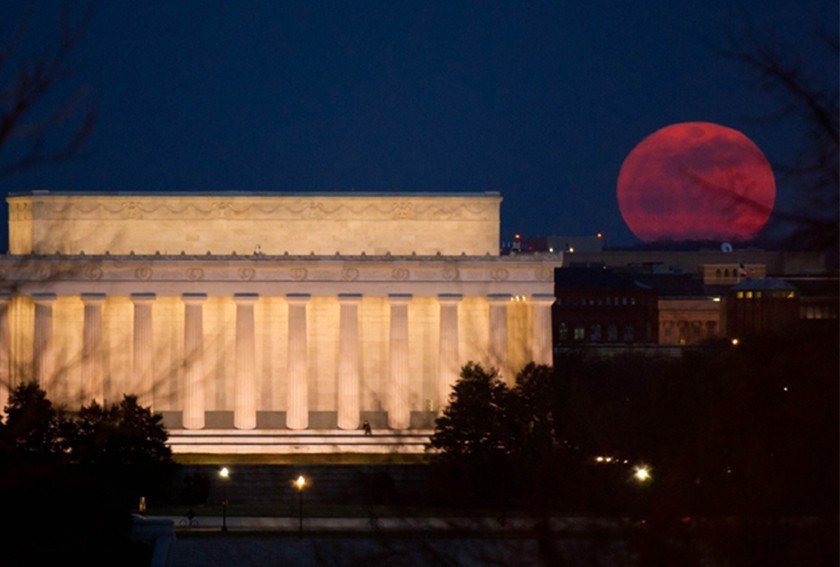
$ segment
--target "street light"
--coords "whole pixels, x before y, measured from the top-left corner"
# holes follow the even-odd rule
[[[650,470],[648,467],[644,466],[635,467],[634,478],[638,481],[642,483],[649,481],[651,479]]]
[[[224,467],[219,471],[219,475],[222,480],[223,492],[222,508],[223,514],[223,519],[221,531],[224,532],[229,531],[227,530],[226,519],[228,502],[226,492],[226,482],[229,477],[230,473],[228,467]]]
[[[301,475],[293,482],[298,491],[299,495],[299,538],[302,539],[303,537],[303,490],[306,485],[306,481],[305,476]]]

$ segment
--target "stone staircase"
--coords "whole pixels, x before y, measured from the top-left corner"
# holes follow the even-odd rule
[[[418,454],[423,453],[433,431],[427,430],[386,431],[367,436],[360,431],[328,430],[316,430],[294,431],[286,429],[268,430],[220,430],[208,429],[196,430],[174,429],[169,433],[169,443],[174,453],[179,454],[199,453],[208,454],[324,454],[347,453],[385,453]]]

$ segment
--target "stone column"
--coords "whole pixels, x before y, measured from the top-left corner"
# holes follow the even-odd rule
[[[412,298],[411,294],[392,294],[388,296],[390,305],[390,367],[388,397],[388,424],[391,429],[407,429],[410,424],[410,413],[408,396],[409,376],[408,312],[408,305]]]
[[[488,294],[489,312],[489,346],[490,362],[492,366],[497,368],[499,372],[506,381],[511,382],[510,377],[507,376],[508,372],[508,342],[507,319],[507,312],[512,296],[509,294]]]
[[[138,403],[143,407],[152,407],[154,403],[153,362],[153,345],[152,306],[157,296],[153,293],[135,293],[130,295],[134,306],[133,337],[133,345],[132,390],[138,397]]]
[[[351,430],[359,427],[360,412],[359,339],[359,304],[362,298],[362,294],[339,294],[340,313],[339,334],[339,351],[337,389],[338,404],[337,421],[339,429]]]
[[[534,294],[531,296],[532,310],[532,359],[536,364],[553,365],[552,325],[551,309],[556,297],[550,294]]]
[[[82,404],[87,405],[94,401],[103,405],[105,401],[105,392],[102,353],[102,307],[106,298],[105,293],[82,293],[80,297],[84,305],[83,342],[82,363],[81,367],[82,375]]]
[[[10,392],[12,388],[11,382],[10,361],[10,342],[9,333],[8,310],[12,295],[8,292],[0,292],[0,409],[7,405]]]
[[[205,381],[203,360],[204,356],[203,325],[203,303],[207,300],[207,295],[202,293],[184,293],[181,298],[185,306],[184,373],[183,426],[187,429],[203,429],[205,424]]]
[[[238,429],[254,429],[256,425],[257,399],[257,380],[255,368],[255,356],[254,305],[259,298],[259,294],[251,293],[234,294],[234,300],[236,304],[236,349],[234,417],[234,426]]]
[[[286,298],[288,303],[288,345],[287,368],[288,390],[286,422],[288,428],[298,430],[306,429],[308,425],[309,402],[308,397],[308,351],[307,328],[307,304],[310,299],[310,294],[287,294]]]
[[[447,405],[452,387],[458,379],[460,370],[459,329],[458,307],[463,296],[459,294],[439,294],[438,298],[440,310],[439,350],[438,393],[437,407],[439,411]]]
[[[31,297],[35,305],[34,354],[34,380],[46,390],[54,371],[53,334],[53,318],[52,305],[56,298],[56,293],[33,293]]]

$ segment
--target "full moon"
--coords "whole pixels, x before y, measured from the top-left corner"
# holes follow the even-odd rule
[[[688,122],[668,126],[653,133],[640,142],[625,159],[619,174],[617,186],[618,203],[623,217],[630,230],[642,241],[729,240],[743,241],[753,238],[766,224],[774,205],[776,190],[772,169],[762,152],[752,141],[739,131],[712,123]]]

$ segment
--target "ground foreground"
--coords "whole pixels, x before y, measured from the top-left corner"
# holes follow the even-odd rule
[[[170,542],[158,565],[173,567],[216,565],[314,565],[337,566],[368,565],[502,565],[678,565],[689,566],[796,565],[837,565],[837,523],[835,518],[799,518],[780,522],[740,518],[694,519],[658,526],[630,519],[556,518],[540,521],[521,517],[505,518],[304,518],[302,537],[298,517],[274,518],[227,517],[228,532],[222,533],[220,517],[200,516],[193,527],[181,527],[185,518],[169,518],[176,527],[175,539]]]

